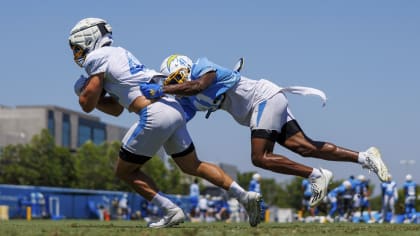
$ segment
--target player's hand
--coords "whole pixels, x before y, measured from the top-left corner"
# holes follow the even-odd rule
[[[84,89],[87,84],[89,80],[90,79],[84,76],[85,75],[80,75],[79,79],[75,82],[74,87],[74,91],[77,96],[81,96],[80,95]]]
[[[152,83],[140,83],[140,89],[144,96],[149,99],[159,98],[159,97],[163,96],[163,89],[161,85]]]

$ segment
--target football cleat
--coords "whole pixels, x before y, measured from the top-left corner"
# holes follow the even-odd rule
[[[310,179],[311,185],[311,190],[312,194],[310,200],[310,206],[313,207],[319,205],[326,195],[328,191],[328,186],[331,181],[333,177],[333,175],[331,171],[324,169],[320,168],[321,175],[317,178]]]
[[[185,219],[185,215],[182,209],[178,207],[170,209],[169,210],[168,208],[167,213],[163,218],[156,222],[150,223],[149,222],[148,227],[153,228],[164,228],[169,227],[183,223]]]
[[[261,207],[262,197],[259,193],[253,192],[247,192],[247,193],[244,198],[241,202],[245,208],[248,214],[249,218],[249,223],[252,227],[256,227],[261,221],[261,214],[262,210]]]
[[[371,147],[365,152],[366,156],[366,161],[363,165],[362,167],[369,170],[369,171],[373,171],[379,178],[382,182],[387,182],[389,179],[389,173],[388,169],[382,160],[381,155],[379,151],[376,147]]]

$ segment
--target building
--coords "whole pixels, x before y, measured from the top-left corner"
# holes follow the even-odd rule
[[[43,129],[47,129],[54,138],[56,145],[60,146],[67,147],[73,150],[80,146],[87,141],[90,140],[97,144],[107,141],[120,141],[128,129],[126,128],[104,123],[98,117],[71,110],[56,106],[22,106],[12,107],[0,106],[0,148],[7,145],[24,144],[30,142],[33,136],[39,134]]]

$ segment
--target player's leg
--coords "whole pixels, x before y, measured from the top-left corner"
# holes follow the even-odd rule
[[[230,193],[242,203],[245,207],[249,215],[250,221],[251,226],[256,226],[260,221],[258,216],[260,215],[261,209],[260,205],[261,197],[258,193],[248,192],[246,191],[235,182],[219,167],[213,164],[201,161],[197,159],[196,153],[197,152],[193,151],[189,153],[182,156],[176,156],[172,155],[176,164],[177,164],[184,173],[195,176],[203,178],[212,183],[226,190]]]
[[[348,149],[337,146],[331,143],[318,141],[314,141],[307,136],[305,134],[301,128],[296,120],[291,119],[283,126],[279,136],[278,142],[283,146],[296,153],[304,157],[313,157],[325,160],[331,161],[358,162],[358,152],[353,151]]]
[[[365,205],[365,206],[367,210],[369,219],[368,223],[372,223],[376,222],[376,219],[373,217],[371,208],[369,200],[366,200]]]
[[[331,207],[328,213],[327,220],[330,222],[334,222],[334,218],[335,214],[338,209],[338,205],[337,198],[333,196],[328,196],[328,198],[330,202]]]
[[[226,190],[240,202],[243,204],[247,211],[249,218],[250,225],[254,227],[260,223],[261,206],[260,205],[262,198],[260,194],[253,192],[247,192],[239,185],[219,167],[213,164],[199,160],[196,153],[194,146],[185,125],[179,127],[172,137],[171,136],[165,144],[165,149],[173,158],[173,159],[183,172],[187,174],[203,178],[217,186]],[[180,152],[175,150],[178,145],[188,143],[190,144],[188,148]]]
[[[388,169],[382,160],[378,149],[374,147],[369,148],[367,151],[362,152],[358,152],[345,148],[341,147],[329,142],[319,141],[315,141],[309,138],[304,132],[288,110],[288,121],[283,126],[279,136],[278,143],[292,151],[304,157],[313,157],[329,161],[337,161],[358,163],[362,165],[363,168],[366,168],[376,173],[382,182],[388,180]]]
[[[142,165],[151,158],[131,153],[123,148],[120,149],[120,158],[118,159],[115,171],[116,176],[128,184],[138,193],[148,201],[163,209],[167,212],[167,219],[163,220],[166,222],[158,222],[149,224],[149,227],[166,227],[184,222],[185,215],[182,210],[173,202],[158,192],[159,191],[154,181],[141,170]]]
[[[278,173],[298,176],[308,178],[312,172],[313,168],[291,160],[285,156],[278,154],[273,153],[274,144],[275,142],[267,138],[262,137],[265,133],[270,136],[269,131],[263,130],[253,130],[251,137],[251,156],[252,162],[255,166]]]
[[[414,197],[411,197],[411,201],[409,202],[411,202],[410,206],[411,212],[411,220],[413,224],[417,219],[416,204],[416,196],[412,196]]]
[[[415,223],[417,219],[416,204],[416,196],[410,196],[410,219],[411,223]]]
[[[224,171],[217,166],[216,165],[198,160],[195,150],[194,146],[192,142],[188,149],[181,153],[173,154],[171,156],[175,162],[184,173],[194,176],[200,177],[205,179],[217,186],[221,187],[224,189],[228,189],[233,181],[231,177],[227,175]]]
[[[122,146],[116,172],[119,177],[129,184],[140,194],[147,200],[165,211],[165,216],[157,222],[152,222],[147,226],[155,228],[169,227],[184,222],[185,215],[182,209],[163,195],[159,193],[156,185],[153,180],[141,171],[141,166],[153,156],[156,154],[159,149],[177,128],[181,124],[185,124],[183,114],[175,106],[180,104],[168,98],[162,98],[161,100],[150,105],[145,109],[141,110],[139,114],[139,121],[134,124],[129,130],[122,141]]]
[[[288,101],[283,93],[279,93],[269,99],[261,102],[253,109],[250,121],[251,135],[251,156],[252,162],[255,166],[278,173],[299,176],[306,178],[310,176],[313,171],[313,168],[293,161],[283,155],[273,153],[274,145],[277,140],[282,127],[286,124],[288,117],[287,107]]]
[[[383,197],[383,201],[382,205],[383,203],[382,213],[382,217],[380,221],[380,223],[387,222],[387,216],[390,209],[390,199],[388,195],[384,195]]]
[[[311,207],[318,205],[327,193],[328,185],[332,178],[332,173],[328,170],[313,168],[291,160],[283,155],[273,153],[274,145],[279,136],[280,130],[287,121],[288,117],[287,108],[287,100],[283,93],[278,93],[278,94],[269,99],[258,104],[252,112],[250,123],[251,133],[251,156],[252,162],[255,166],[278,173],[299,176],[307,178],[311,181],[311,188],[312,194],[310,202]]]
[[[125,182],[130,185],[133,189],[147,200],[151,201],[158,191],[158,189],[154,181],[141,170],[142,164],[126,161],[131,159],[131,161],[135,158],[135,154],[130,153],[123,149],[120,152],[120,157],[117,162],[115,170],[115,173],[117,177]],[[133,156],[130,159],[129,156]],[[136,158],[139,159],[138,155]]]

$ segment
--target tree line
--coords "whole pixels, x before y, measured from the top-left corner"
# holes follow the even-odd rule
[[[53,138],[47,130],[43,130],[39,135],[35,135],[28,144],[9,145],[1,149],[0,154],[0,184],[28,185],[75,188],[84,189],[124,191],[131,191],[130,187],[122,181],[115,177],[114,170],[114,166],[118,156],[120,146],[121,142],[104,143],[97,145],[89,141],[74,151],[67,148],[55,145]],[[180,182],[180,171],[176,169],[171,170],[165,167],[163,163],[157,158],[153,158],[142,168],[146,173],[156,180],[157,184],[164,190],[173,191],[179,191],[181,187]]]
[[[0,184],[27,185],[103,190],[122,191],[133,191],[130,187],[114,176],[114,166],[117,159],[121,143],[116,141],[97,145],[89,141],[74,151],[67,148],[55,145],[53,138],[47,130],[43,130],[40,134],[34,136],[28,144],[8,145],[0,150]],[[162,162],[159,157],[154,157],[142,167],[143,171],[155,180],[161,191],[170,194],[188,195],[191,178],[182,173],[170,158],[167,163]],[[295,177],[290,181],[279,183],[272,179],[262,179],[261,185],[265,203],[275,205],[282,208],[291,208],[300,209],[302,200],[301,177]],[[256,172],[246,172],[236,175],[239,184],[247,189],[252,176]],[[373,208],[380,209],[381,199],[377,196],[371,200]],[[339,185],[342,180],[332,183],[331,189]],[[204,185],[200,184],[202,190]]]

